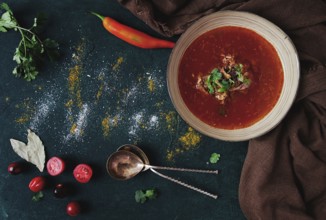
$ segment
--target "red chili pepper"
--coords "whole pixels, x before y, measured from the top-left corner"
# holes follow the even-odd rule
[[[146,34],[142,32],[127,26],[109,17],[105,17],[93,12],[90,12],[94,15],[98,17],[102,20],[103,25],[106,30],[117,37],[135,46],[146,49],[161,48],[173,48],[175,44],[174,42],[164,40],[153,37]]]

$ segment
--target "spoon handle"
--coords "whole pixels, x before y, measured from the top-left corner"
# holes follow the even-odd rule
[[[158,169],[165,170],[179,171],[184,172],[194,172],[201,173],[218,174],[219,172],[219,170],[209,170],[193,169],[182,168],[168,167],[157,166],[149,165],[145,165],[145,167],[148,166],[148,168]]]
[[[218,197],[217,195],[213,194],[198,188],[183,182],[175,179],[171,177],[165,175],[161,173],[160,173],[152,168],[150,168],[151,171],[161,177],[176,183],[193,190],[203,194],[212,198],[217,199]]]

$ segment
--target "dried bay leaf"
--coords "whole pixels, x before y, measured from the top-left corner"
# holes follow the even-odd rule
[[[28,130],[27,140],[28,139],[27,145],[24,143],[20,141],[14,139],[10,139],[11,144],[14,151],[16,153],[22,158],[29,162],[30,162],[36,166],[41,172],[44,170],[45,160],[45,155],[44,146],[42,142],[38,136],[33,132],[29,129]]]

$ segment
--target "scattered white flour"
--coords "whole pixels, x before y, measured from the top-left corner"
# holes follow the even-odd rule
[[[161,70],[154,70],[151,72],[147,72],[144,74],[148,75],[147,80],[149,81],[153,81],[156,87],[159,88],[164,88],[165,84],[164,77]]]
[[[45,91],[39,90],[41,97],[35,104],[35,112],[32,116],[28,127],[35,131],[41,129],[41,125],[45,125],[51,116],[51,125],[47,125],[50,131],[55,131],[54,135],[60,134],[63,146],[71,141],[79,141],[83,142],[88,140],[87,135],[92,132],[88,132],[87,128],[89,119],[104,112],[109,115],[116,115],[109,118],[110,129],[116,128],[118,131],[122,126],[126,126],[128,134],[131,138],[139,138],[148,131],[159,128],[160,122],[160,117],[146,109],[147,105],[154,105],[153,101],[156,101],[165,87],[166,81],[164,72],[156,67],[140,72],[128,73],[129,78],[127,83],[121,82],[121,74],[118,74],[108,67],[106,57],[100,63],[92,64],[85,62],[89,56],[96,56],[88,40],[82,39],[80,45],[82,52],[77,51],[75,47],[71,47],[71,56],[65,59],[65,63],[57,67],[59,72],[58,76],[67,75],[70,69],[76,65],[82,65],[80,79],[80,88],[83,102],[86,103],[81,106],[73,105],[62,109],[62,98],[68,92],[66,86],[61,83],[46,89],[51,89]],[[53,120],[53,118],[62,114],[66,116],[65,120]],[[153,83],[155,88],[154,92],[149,92],[149,83]],[[112,106],[116,100],[118,114]],[[82,28],[80,26],[77,31],[82,32]],[[46,81],[50,85],[53,81]],[[101,129],[101,123],[97,129]],[[71,41],[71,45],[75,44]],[[124,54],[124,59],[127,59]]]
[[[35,131],[38,131],[39,126],[41,125],[48,116],[51,110],[52,112],[56,105],[55,96],[51,93],[46,93],[41,99],[36,102],[37,108],[34,116],[33,116],[29,125],[29,129],[30,128]]]
[[[130,135],[137,136],[137,131],[139,130],[142,123],[143,122],[144,110],[141,111],[132,115],[131,119],[129,118],[130,123],[131,121],[131,126],[129,128],[129,132],[128,132]]]
[[[139,90],[137,85],[134,85],[126,94],[126,95],[122,102],[126,105],[130,102],[135,102],[135,99],[139,98],[137,96],[138,90]]]
[[[111,117],[109,121],[110,125],[110,126],[114,126],[115,127],[122,119],[121,114],[119,114],[115,115],[112,119]]]
[[[150,121],[149,122],[150,128],[154,128],[158,127],[159,123],[159,118],[155,115],[154,115],[150,117]]]
[[[134,137],[137,137],[138,135],[138,131],[141,130],[149,130],[157,128],[159,125],[159,117],[155,115],[147,116],[145,110],[140,111],[140,112],[133,114],[131,118],[129,118],[130,124],[128,132],[128,134]]]
[[[76,120],[75,127],[73,124],[73,130],[69,129],[68,132],[69,132],[68,135],[65,136],[64,141],[65,143],[73,138],[76,140],[81,140],[83,132],[87,125],[87,121],[90,110],[88,104],[83,104],[83,105],[77,117],[77,122]]]

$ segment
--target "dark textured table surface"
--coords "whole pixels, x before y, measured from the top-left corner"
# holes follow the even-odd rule
[[[0,33],[0,127],[0,219],[68,219],[65,209],[67,202],[74,200],[80,201],[83,211],[76,219],[244,219],[238,201],[238,188],[241,170],[247,150],[247,142],[225,142],[206,137],[194,131],[179,117],[169,98],[166,82],[166,69],[171,49],[144,50],[129,45],[106,32],[103,28],[99,19],[88,13],[92,11],[115,18],[121,22],[157,37],[161,37],[113,0],[103,1],[80,0],[44,1],[28,0],[12,1],[4,1],[9,4],[21,25],[26,27],[31,25],[34,17],[38,12],[45,12],[49,18],[44,36],[54,39],[60,43],[61,56],[59,61],[45,64],[36,80],[29,82],[13,76],[11,72],[15,65],[12,57],[20,39],[19,32]],[[169,172],[161,172],[217,194],[221,197],[215,200],[166,180],[149,171],[142,173],[133,179],[124,182],[113,180],[106,174],[105,164],[108,156],[121,145],[127,143],[137,144],[147,153],[152,164],[170,166],[206,169],[220,169],[221,173],[217,175]],[[10,162],[22,160],[12,150],[9,139],[14,138],[25,142],[28,127],[37,133],[44,143],[47,158],[54,156],[60,156],[67,162],[67,168],[61,176],[51,177],[45,171],[41,173],[33,166],[20,175],[12,176],[7,171],[7,167]],[[31,200],[33,194],[28,188],[29,180],[38,175],[46,176],[49,185],[43,192],[45,197],[36,203]],[[77,183],[72,175],[73,167],[79,163],[88,163],[94,168],[94,176],[88,184]],[[158,198],[141,204],[135,202],[134,196],[135,190],[156,188],[159,194]],[[69,197],[62,199],[55,198],[52,193],[55,183],[66,183],[74,189]],[[212,152],[221,154],[220,162],[213,164],[208,162]],[[181,138],[187,135],[194,137],[197,142],[187,143]],[[176,41],[177,37],[170,40]]]

